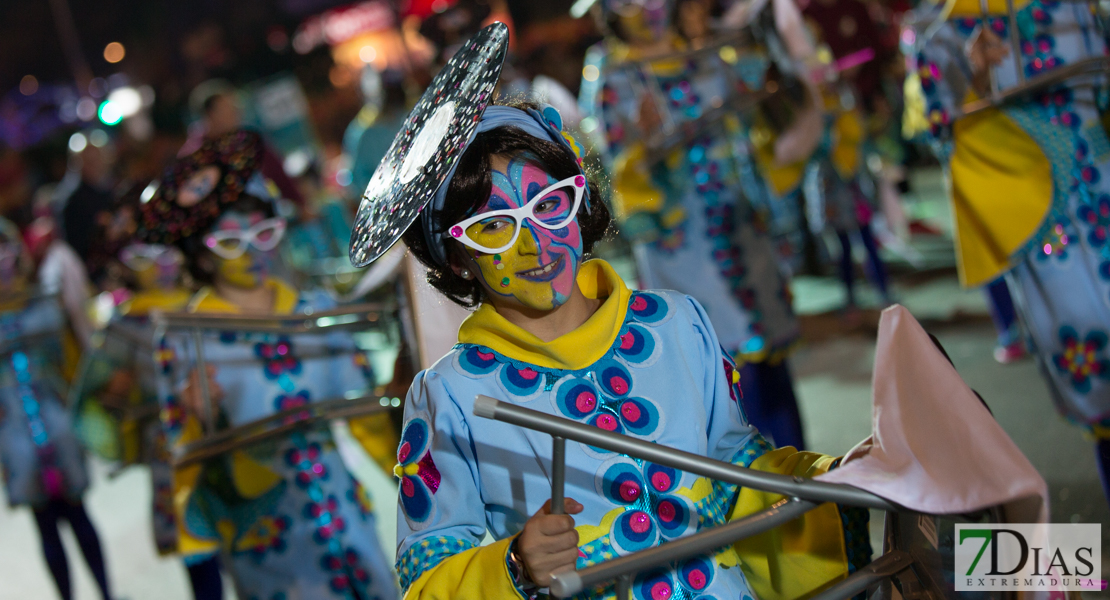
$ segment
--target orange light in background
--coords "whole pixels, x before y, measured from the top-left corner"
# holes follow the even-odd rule
[[[28,74],[22,78],[19,85],[19,89],[22,94],[26,96],[30,96],[37,92],[39,84],[35,76]]]
[[[341,88],[349,86],[353,81],[353,76],[350,68],[344,65],[337,64],[332,67],[329,73],[329,79],[333,86],[337,88]]]
[[[104,59],[109,63],[115,64],[121,61],[125,56],[125,48],[120,42],[112,42],[107,44],[103,53]]]
[[[372,45],[365,45],[359,51],[359,57],[362,62],[368,64],[374,62],[377,56],[377,51]]]

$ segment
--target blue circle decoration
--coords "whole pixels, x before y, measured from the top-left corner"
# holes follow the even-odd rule
[[[627,397],[631,391],[633,383],[632,376],[628,369],[612,359],[604,359],[597,362],[593,369],[595,377],[603,392],[610,397],[620,399]]]
[[[565,416],[577,420],[581,420],[594,413],[601,400],[595,387],[585,378],[573,377],[561,381],[553,397],[556,409]]]
[[[642,550],[655,546],[658,542],[659,531],[650,514],[640,510],[627,510],[615,520],[610,533],[610,540],[612,544],[620,553],[625,554]]]
[[[544,374],[529,367],[518,369],[513,364],[507,364],[500,374],[500,380],[510,394],[518,396],[529,396],[537,391],[544,380]]]
[[[636,464],[624,457],[619,457],[610,461],[608,466],[604,468],[596,486],[601,494],[612,502],[621,505],[627,505],[634,504],[640,500],[646,492],[642,476]]]
[[[496,355],[493,351],[487,348],[476,346],[469,346],[460,353],[458,361],[460,367],[466,372],[475,375],[486,375],[494,371],[499,365]]]
[[[691,525],[692,518],[694,514],[693,507],[687,505],[682,498],[675,496],[666,496],[658,501],[655,506],[656,520],[663,536],[669,539],[675,538],[687,532]]]
[[[663,569],[656,569],[637,576],[633,586],[633,595],[639,600],[670,600],[677,591],[675,584],[670,572]]]
[[[642,398],[631,397],[624,400],[620,403],[617,409],[620,415],[622,424],[627,431],[637,436],[649,436],[657,430],[661,421],[658,408],[651,402]]]
[[[668,493],[678,488],[681,480],[681,473],[676,469],[668,467],[649,463],[645,465],[644,473],[647,483],[651,488],[654,493],[663,494]]]
[[[654,294],[645,292],[635,292],[632,296],[629,307],[629,310],[637,321],[651,324],[661,322],[668,314],[666,301]]]
[[[614,347],[616,354],[632,364],[641,365],[649,361],[655,355],[656,343],[654,335],[640,325],[628,323],[620,331]]]
[[[698,593],[706,589],[712,584],[715,573],[715,568],[711,561],[705,558],[700,557],[689,560],[681,566],[678,573],[681,584],[693,593]]]

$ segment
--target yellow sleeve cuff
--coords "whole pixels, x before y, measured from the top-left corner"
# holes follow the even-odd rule
[[[473,548],[449,557],[421,575],[404,594],[404,600],[523,600],[508,571],[507,559],[511,542],[514,538],[510,537],[486,546]]]
[[[837,505],[826,503],[791,522],[759,535],[742,540],[733,546],[740,558],[742,567],[753,592],[762,600],[792,600],[805,596],[847,576],[848,566],[843,530]],[[751,464],[750,468],[766,472],[811,478],[828,471],[835,458],[811,452],[797,452],[793,447],[783,447],[762,455]],[[730,516],[730,520],[742,518],[766,509],[783,499],[782,495],[742,487]]]

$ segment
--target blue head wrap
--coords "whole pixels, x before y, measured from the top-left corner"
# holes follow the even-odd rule
[[[489,106],[485,111],[472,137],[465,144],[469,146],[477,134],[501,127],[515,127],[534,137],[559,144],[577,157],[581,154],[574,141],[563,134],[561,116],[554,107],[545,104],[540,110],[515,108],[504,106]],[[447,176],[421,214],[420,219],[426,243],[435,262],[444,267],[447,263],[447,255],[445,242],[448,237],[443,224],[439,222],[439,216],[445,206],[447,191],[460,161],[456,161],[449,169]],[[585,200],[587,211],[589,210],[588,188]]]

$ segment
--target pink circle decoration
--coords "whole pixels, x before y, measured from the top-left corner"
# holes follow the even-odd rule
[[[637,511],[631,516],[630,523],[630,527],[632,531],[638,534],[645,534],[651,527],[651,521],[649,516],[643,511]]]
[[[577,175],[574,182],[577,187],[583,187],[585,184],[585,178],[581,175],[578,176]]]
[[[625,481],[620,484],[619,493],[622,499],[629,502],[633,502],[639,497],[641,490],[639,484],[634,481]]]
[[[616,419],[612,415],[604,414],[599,417],[597,421],[598,427],[608,431],[612,431],[616,430],[618,424]]]
[[[663,472],[657,472],[652,475],[652,484],[658,491],[664,491],[670,488],[672,482],[670,476]]]
[[[664,501],[659,504],[657,510],[659,517],[665,522],[669,523],[674,520],[677,512],[672,502],[668,500],[669,501]]]
[[[460,227],[456,225],[450,229],[450,235],[455,238],[462,237],[463,231]]]
[[[575,406],[577,410],[583,413],[588,413],[593,411],[596,406],[597,402],[596,396],[592,392],[586,391],[578,395],[575,401]]]
[[[687,582],[696,590],[704,589],[707,583],[707,578],[705,573],[700,569],[694,569],[689,573]]]
[[[637,405],[631,402],[626,402],[621,407],[621,414],[630,421],[635,422],[639,420],[641,416],[641,410]]]
[[[672,594],[672,587],[666,582],[658,582],[651,587],[650,592],[652,600],[668,600]]]

